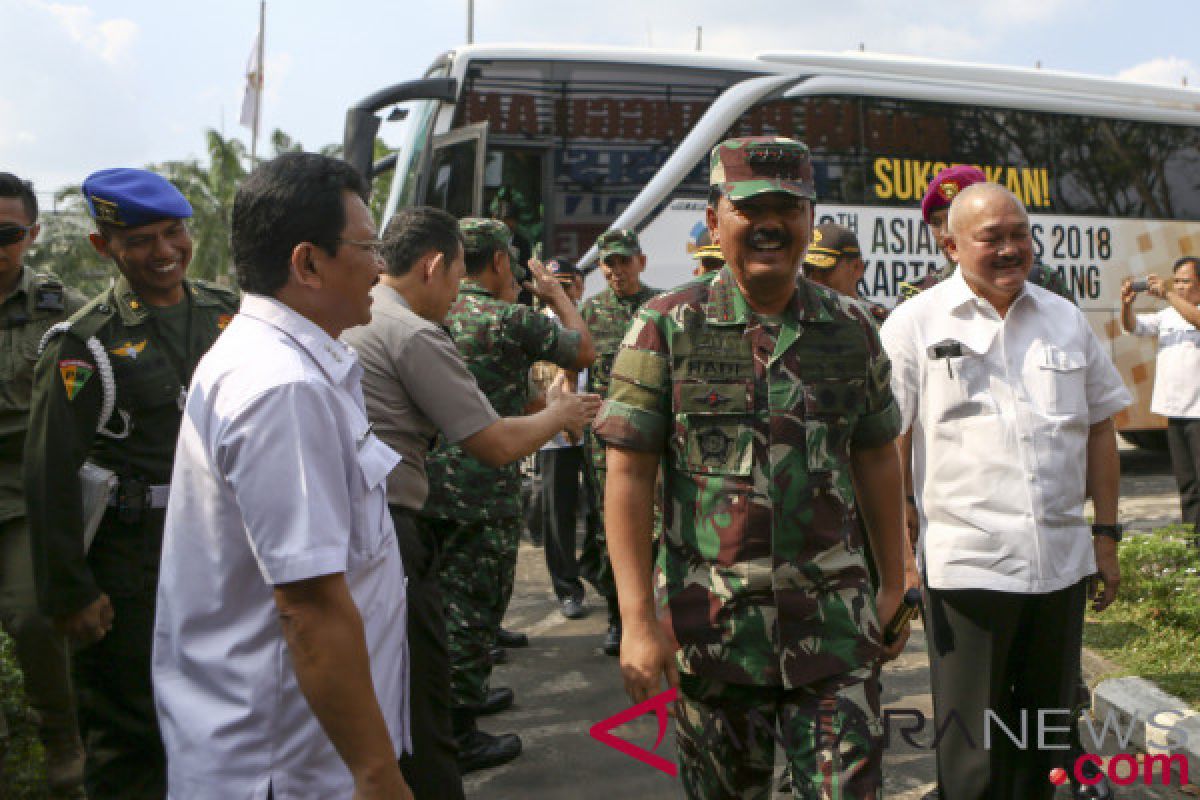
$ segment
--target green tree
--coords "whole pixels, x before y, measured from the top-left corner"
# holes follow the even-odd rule
[[[233,273],[229,243],[233,201],[238,188],[250,171],[250,157],[246,143],[235,137],[224,138],[217,130],[209,129],[205,132],[206,158],[175,160],[147,166],[175,184],[193,207],[193,217],[189,223],[194,243],[194,255],[188,272],[192,277],[232,285]],[[100,292],[115,273],[111,263],[97,254],[87,240],[87,234],[94,230],[78,185],[61,188],[55,195],[55,209],[42,216],[43,229],[37,248],[30,253],[29,262],[35,269],[53,271],[67,283],[90,295]],[[379,219],[391,185],[393,173],[389,172],[374,179],[371,208],[375,218]],[[268,138],[272,157],[304,149],[302,143],[276,129]],[[340,158],[342,151],[341,144],[329,144],[319,149],[322,154]],[[387,146],[378,138],[375,144],[375,155],[378,160],[388,154]]]
[[[41,232],[36,244],[27,257],[27,264],[36,271],[54,273],[68,285],[75,287],[89,297],[99,293],[108,283],[115,273],[110,261],[100,256],[91,245],[88,236],[94,229],[78,186],[67,186],[55,192],[55,207],[40,214]]]

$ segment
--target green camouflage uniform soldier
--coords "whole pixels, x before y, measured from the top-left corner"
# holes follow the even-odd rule
[[[521,521],[521,479],[517,463],[491,468],[466,453],[460,445],[447,445],[440,437],[426,464],[431,493],[421,513],[422,522],[441,545],[440,581],[446,609],[447,637],[451,673],[450,694],[456,732],[466,733],[487,701],[492,649],[512,592]],[[511,232],[498,220],[467,219],[460,222],[468,274],[444,322],[468,368],[497,414],[505,418],[524,414],[530,401],[529,373],[533,363],[543,360],[574,370],[583,336],[525,305],[515,303],[518,282],[526,280],[527,270],[513,261]]]
[[[46,756],[47,782],[53,797],[82,797],[83,753],[78,732],[65,639],[38,609],[21,473],[22,459],[29,415],[34,367],[40,342],[49,328],[79,310],[87,300],[51,275],[37,274],[24,266],[24,256],[39,233],[37,199],[31,185],[8,173],[0,173],[0,624],[15,640],[15,653],[22,670],[27,701],[38,714],[38,729]],[[5,719],[0,711],[0,758],[2,762]],[[0,788],[4,782],[0,765]]]
[[[83,192],[99,232],[90,236],[97,251],[113,260],[121,273],[113,285],[52,333],[35,370],[32,411],[23,464],[40,604],[79,645],[72,666],[86,754],[86,787],[89,798],[162,798],[165,794],[165,760],[156,719],[150,672],[155,597],[165,508],[186,389],[196,364],[237,311],[237,296],[226,290],[183,279],[193,251],[185,220],[192,210],[179,191],[161,177],[141,170],[117,169],[97,172],[84,181]],[[119,481],[88,550],[85,545],[80,470],[85,460],[115,473]]]
[[[765,797],[771,788],[776,738],[782,743],[786,783],[796,798],[877,798],[882,777],[876,660],[896,655],[905,638],[883,651],[879,621],[898,607],[903,586],[900,471],[894,443],[901,421],[889,386],[890,368],[873,323],[858,303],[796,276],[812,224],[813,178],[808,149],[797,141],[766,136],[725,141],[712,151],[709,222],[727,262],[715,279],[694,281],[648,302],[626,337],[613,367],[611,388],[595,429],[608,448],[609,494],[606,519],[624,626],[621,660],[627,690],[636,702],[658,692],[663,674],[680,688],[677,736],[683,783],[690,798]],[[665,529],[656,564],[656,589],[650,581],[652,478],[661,460],[664,478]],[[857,508],[863,512],[882,578],[877,596],[869,585]]]
[[[923,219],[930,226],[940,251],[945,252],[944,241],[948,234],[948,212],[950,204],[958,193],[968,186],[986,181],[986,174],[977,167],[966,165],[956,165],[942,170],[931,181],[923,198],[921,206]],[[951,277],[957,265],[948,261],[943,266],[912,282],[902,282],[898,287],[897,304]],[[1043,264],[1036,263],[1030,273],[1027,280],[1076,304],[1075,298],[1061,275]]]
[[[582,303],[580,312],[591,334],[598,357],[587,375],[587,391],[606,397],[612,366],[621,342],[640,308],[662,291],[641,285],[639,277],[647,262],[635,231],[615,229],[602,234],[596,242],[601,271],[609,287]],[[605,450],[590,430],[585,439],[585,473],[595,506],[580,557],[581,572],[605,599],[608,607],[609,625],[603,647],[607,654],[615,656],[619,653],[621,630],[619,612],[602,519],[605,484]]]

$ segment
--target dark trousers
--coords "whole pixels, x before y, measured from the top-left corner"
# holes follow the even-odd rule
[[[1059,709],[1060,713],[1046,715],[1046,743],[1061,748],[1069,743],[1068,732],[1050,733],[1049,727],[1068,728],[1074,721],[1063,711],[1073,708],[1079,676],[1082,633],[1087,580],[1048,594],[1022,594],[985,590],[926,590],[926,623],[930,655],[930,674],[937,731],[945,730],[937,745],[937,774],[941,797],[950,800],[1050,800],[1055,789],[1046,776],[1066,760],[1066,749],[1038,749],[1038,709]],[[985,749],[985,714],[989,710],[1019,739],[1022,733],[1022,711],[1026,711],[1025,747],[1018,747],[993,720],[986,722],[990,730],[990,749]]]
[[[158,800],[166,795],[166,759],[158,728],[151,679],[151,661],[159,558],[165,514],[163,510],[146,510],[139,522],[123,523],[112,510],[105,514],[87,561],[100,588],[109,596],[114,613],[111,631],[98,642],[78,650],[72,657],[72,672],[76,691],[80,730],[86,751],[85,782],[88,797],[94,800]]]
[[[463,800],[463,790],[457,763],[457,747],[451,727],[450,708],[449,667],[443,602],[438,579],[438,542],[418,525],[410,511],[397,506],[389,506],[407,576],[408,617],[410,729],[413,751],[402,756],[399,763],[405,779],[417,800],[428,798]]]
[[[577,519],[583,463],[583,451],[581,446],[542,450],[537,453],[538,466],[541,476],[541,504],[546,562],[556,596],[562,601],[570,597],[582,597],[584,589],[580,576],[576,548]]]
[[[1183,524],[1191,524],[1195,533],[1200,537],[1200,418],[1170,418],[1168,422],[1167,437],[1172,466],[1180,496],[1182,520]]]

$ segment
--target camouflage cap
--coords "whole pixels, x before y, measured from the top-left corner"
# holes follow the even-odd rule
[[[521,262],[519,252],[512,242],[513,235],[507,225],[500,220],[480,218],[465,218],[459,221],[460,231],[463,237],[465,254],[479,253],[491,249],[506,249],[510,256],[510,267],[515,279],[522,284],[530,278],[528,268]]]
[[[861,256],[861,251],[856,234],[847,227],[833,223],[824,223],[814,228],[811,241],[805,256],[804,266],[819,269],[832,269],[840,257],[847,256]]]
[[[599,256],[602,261],[608,256],[613,254],[629,256],[636,256],[642,253],[639,241],[636,232],[630,229],[612,229],[601,235],[596,242],[596,246],[599,252]]]
[[[808,147],[798,140],[780,137],[759,136],[728,139],[713,148],[710,158],[710,184],[735,202],[765,193],[781,192],[812,201],[816,200],[812,163]]]
[[[494,219],[474,218],[463,218],[459,224],[464,243],[464,251],[469,254],[491,249],[511,248],[512,240],[512,232],[503,222]]]

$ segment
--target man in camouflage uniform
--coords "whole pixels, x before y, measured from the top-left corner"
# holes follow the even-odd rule
[[[923,219],[930,228],[940,251],[946,253],[945,242],[949,235],[948,218],[949,207],[955,196],[968,186],[987,181],[985,173],[977,167],[966,165],[958,165],[945,168],[932,179],[922,200],[921,207]],[[953,276],[956,266],[949,258],[941,268],[930,272],[920,279],[912,282],[904,282],[899,285],[897,304]],[[1028,277],[1030,282],[1047,289],[1076,304],[1075,298],[1059,273],[1040,263],[1036,263]]]
[[[855,300],[868,312],[877,325],[881,325],[889,313],[887,308],[861,296],[858,287],[865,271],[865,265],[857,237],[853,231],[846,227],[835,223],[824,223],[815,227],[803,264],[805,278]]]
[[[809,150],[800,142],[770,136],[723,141],[712,152],[708,222],[727,264],[712,282],[694,281],[648,302],[623,342],[595,431],[608,447],[609,487],[606,522],[625,626],[620,658],[626,687],[635,702],[658,692],[663,675],[680,689],[677,736],[684,787],[691,798],[763,797],[771,789],[776,735],[782,743],[791,790],[796,798],[877,798],[881,779],[879,691],[874,662],[898,653],[905,636],[884,651],[879,619],[889,619],[900,604],[903,581],[900,474],[894,441],[901,420],[889,386],[890,367],[874,326],[859,304],[796,277],[812,224],[814,188]],[[656,592],[650,577],[653,478],[660,462],[664,463],[665,534],[658,552]],[[855,499],[866,520],[882,581],[877,595],[869,586]]]
[[[646,264],[646,256],[642,251],[635,231],[615,229],[602,234],[596,242],[602,273],[609,285],[605,290],[584,302],[580,310],[592,336],[597,356],[587,375],[587,390],[603,397],[607,394],[613,362],[621,342],[641,306],[662,291],[642,285],[639,277]],[[619,655],[621,635],[621,621],[602,517],[604,500],[606,463],[604,448],[590,431],[585,440],[586,461],[585,470],[595,509],[591,517],[580,559],[581,572],[606,600],[610,622],[602,649],[610,656]]]
[[[165,759],[155,715],[150,672],[155,599],[166,501],[186,390],[196,364],[238,309],[234,293],[184,278],[193,253],[186,221],[192,210],[182,195],[162,177],[141,170],[115,169],[94,173],[83,183],[83,192],[98,232],[91,235],[92,246],[115,263],[121,277],[52,335],[35,369],[32,410],[24,457],[25,487],[41,607],[79,647],[72,666],[86,756],[85,784],[89,798],[162,798],[165,793]],[[119,480],[89,550],[85,543],[79,470],[86,460],[114,472]]]
[[[47,782],[54,797],[82,797],[83,757],[69,677],[69,662],[65,639],[38,609],[21,474],[21,465],[29,415],[33,375],[39,344],[48,329],[81,309],[86,299],[51,275],[36,274],[24,266],[24,257],[39,233],[37,199],[31,184],[9,173],[0,173],[0,327],[0,625],[14,640],[17,659],[23,672],[26,698],[38,715],[40,737],[46,754]],[[5,719],[0,711],[0,758],[2,762]],[[0,788],[5,784],[0,764]]]
[[[421,513],[421,522],[441,546],[440,582],[446,609],[451,708],[456,735],[464,739],[475,729],[474,721],[489,697],[490,655],[512,592],[521,523],[521,480],[517,463],[491,468],[440,437],[426,467],[431,492]],[[461,221],[467,275],[444,322],[471,374],[497,414],[506,418],[523,414],[530,401],[529,376],[532,365],[541,359],[570,370],[579,370],[591,360],[591,348],[582,346],[588,333],[581,318],[556,282],[549,278],[538,293],[552,302],[561,324],[515,301],[519,283],[527,282],[528,270],[513,260],[511,231],[498,220],[468,219]]]

